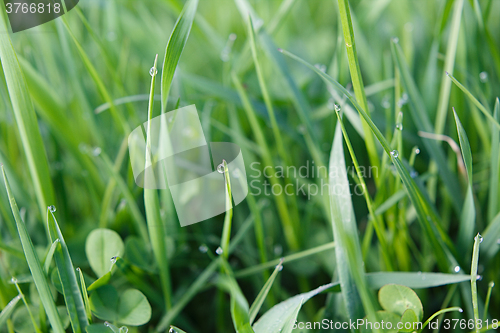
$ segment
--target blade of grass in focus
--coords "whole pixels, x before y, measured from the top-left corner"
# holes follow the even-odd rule
[[[39,206],[40,216],[44,216],[45,210],[48,205],[55,202],[55,197],[50,175],[48,161],[45,149],[38,125],[37,119],[29,93],[26,82],[9,35],[6,22],[6,10],[3,3],[0,6],[0,58],[9,94],[12,107],[20,137],[27,161],[33,187],[37,200]]]
[[[3,165],[1,166],[3,177],[9,200],[14,217],[25,256],[37,290],[39,294],[41,302],[47,314],[53,330],[57,333],[64,333],[65,331],[55,304],[54,299],[48,285],[46,277],[43,272],[41,264],[30,237],[25,224],[22,220],[15,199],[12,195],[11,190]]]
[[[468,184],[467,193],[460,219],[459,231],[457,240],[460,247],[458,248],[460,255],[465,256],[468,252],[468,250],[472,244],[471,241],[474,233],[476,213],[475,209],[473,191],[473,185],[472,154],[468,138],[464,128],[455,110],[453,109],[456,125],[460,143],[461,151],[467,174],[467,180]]]
[[[339,10],[339,15],[341,20],[348,59],[349,69],[350,70],[353,87],[356,99],[360,105],[364,110],[368,110],[368,105],[360,69],[355,40],[348,0],[338,0]],[[365,134],[365,143],[369,158],[372,166],[379,167],[380,163],[377,150],[374,139],[373,134],[365,120],[362,120],[363,130]]]
[[[160,271],[160,276],[163,294],[165,301],[165,309],[168,310],[171,306],[171,286],[169,266],[167,255],[165,239],[166,235],[164,228],[164,224],[160,215],[160,208],[158,194],[158,190],[145,188],[144,191],[144,201],[146,213],[146,217],[149,235],[154,255]],[[145,155],[146,166],[152,165],[154,158],[151,153],[151,125],[154,100],[155,80],[157,72],[157,62],[158,56],[157,54],[150,74],[152,74],[148,112],[147,126],[146,157]],[[154,179],[145,179],[143,183],[154,183]],[[149,172],[145,177],[153,176]]]
[[[441,270],[446,271],[452,271],[458,263],[453,254],[453,245],[449,239],[448,235],[443,232],[438,222],[438,218],[430,204],[410,175],[407,169],[399,158],[399,152],[392,150],[389,144],[381,132],[366,113],[360,106],[354,98],[345,88],[332,78],[304,60],[288,51],[282,50],[284,54],[303,64],[318,74],[326,83],[331,85],[336,89],[347,97],[360,114],[367,122],[387,154],[390,156],[393,163],[404,184],[412,202],[417,212],[418,220],[429,238],[435,247],[436,254]]]
[[[68,249],[56,219],[52,207],[47,207],[47,229],[48,229],[51,242],[55,242],[58,238],[60,246],[56,246],[54,254],[54,258],[58,271],[64,297],[72,328],[75,333],[82,333],[86,332],[85,328],[88,324],[88,320],[82,295],[76,275]]]
[[[198,0],[189,0],[185,5],[181,13],[178,18],[167,45],[163,65],[161,83],[161,111],[162,113],[166,111],[168,97],[176,69],[183,50],[187,42],[196,12],[198,4]]]

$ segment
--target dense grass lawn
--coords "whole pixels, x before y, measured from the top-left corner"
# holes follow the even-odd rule
[[[500,288],[494,286],[500,275],[500,1],[496,0],[95,0],[67,1],[11,0],[0,3],[0,160],[2,167],[0,198],[0,332],[74,332],[78,333],[177,332],[199,333],[214,332],[487,332],[500,327]]]

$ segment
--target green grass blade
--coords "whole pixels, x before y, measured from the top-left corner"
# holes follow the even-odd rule
[[[492,124],[491,146],[490,169],[491,174],[490,179],[489,193],[488,206],[488,222],[491,222],[496,214],[499,212],[499,204],[498,193],[500,181],[500,130],[493,125]],[[495,119],[500,122],[500,100],[497,98],[495,103],[494,114]]]
[[[434,129],[431,123],[422,98],[412,77],[399,43],[393,42],[391,46],[394,60],[398,66],[403,84],[409,96],[409,104],[412,117],[418,130],[430,133],[434,133]],[[448,167],[443,149],[433,140],[423,140],[424,145],[436,163],[438,170],[452,200],[453,206],[456,211],[460,212],[463,200],[458,180]]]
[[[373,289],[378,289],[387,284],[398,284],[406,286],[413,289],[423,289],[469,281],[470,279],[470,275],[462,274],[450,274],[426,272],[376,272],[366,274],[368,286]]]
[[[79,285],[82,295],[83,293],[83,297],[85,308],[85,312],[86,312],[89,323],[92,323],[92,314],[90,306],[89,298],[88,297],[88,293],[84,277],[82,272],[80,268],[79,267],[77,268]]]
[[[449,78],[456,84],[458,88],[463,91],[468,98],[472,101],[474,105],[476,105],[481,112],[487,117],[490,122],[498,128],[500,129],[500,124],[498,120],[493,117],[486,107],[477,100],[467,88],[463,85],[455,78],[450,74],[448,73]]]
[[[59,246],[60,246],[60,242],[59,239],[56,239],[52,244],[46,256],[44,263],[44,271],[47,276],[48,276],[50,267],[51,264],[53,259],[54,253]]]
[[[221,244],[220,244],[222,251],[222,255],[226,260],[229,255],[229,245],[231,236],[232,220],[233,216],[232,199],[232,195],[230,179],[227,163],[224,159],[222,163],[224,169],[225,191],[225,203],[226,211],[224,219],[223,228],[223,232],[221,238]]]
[[[351,75],[352,82],[355,95],[358,102],[364,110],[368,110],[368,105],[365,91],[360,69],[353,28],[349,6],[349,0],[338,0],[339,10],[347,53],[349,68]],[[380,166],[377,150],[373,136],[368,125],[365,120],[362,120],[363,130],[365,133],[365,142],[371,164],[376,167]]]
[[[85,328],[88,324],[88,320],[83,299],[80,290],[76,275],[68,249],[54,214],[49,207],[47,210],[47,221],[50,238],[53,243],[58,238],[60,245],[56,249],[54,253],[54,257],[62,287],[66,305],[70,318],[72,328],[75,333],[85,333]]]
[[[5,324],[12,314],[18,302],[21,298],[21,295],[17,295],[19,296],[14,297],[3,309],[0,313],[0,328]]]
[[[40,210],[41,216],[44,216],[45,209],[50,204],[55,202],[55,197],[50,175],[48,162],[43,142],[38,125],[37,119],[29,93],[27,85],[8,32],[6,22],[5,8],[2,3],[0,6],[0,58],[15,118],[21,141],[26,157],[33,187]]]
[[[360,114],[367,122],[382,146],[386,152],[391,158],[403,182],[411,200],[417,212],[418,220],[429,238],[434,245],[440,268],[444,271],[450,271],[458,264],[450,249],[453,245],[446,234],[440,228],[440,224],[437,217],[429,203],[399,158],[395,157],[397,151],[393,151],[384,136],[366,113],[360,106],[354,98],[345,88],[332,78],[304,60],[287,51],[282,50],[283,53],[303,64],[318,74],[322,79],[347,97]]]
[[[171,287],[169,266],[166,249],[164,225],[160,215],[160,207],[158,195],[158,190],[144,188],[144,201],[149,235],[154,255],[160,271],[160,277],[166,310],[170,309],[171,305]],[[151,124],[154,101],[155,81],[157,70],[157,64],[158,54],[155,59],[152,74],[148,114],[147,138],[146,161],[146,165],[152,165],[153,156],[150,155],[151,147]],[[154,181],[144,179],[145,183]]]
[[[474,233],[476,212],[475,210],[473,193],[472,164],[472,154],[468,138],[464,128],[461,123],[458,116],[454,110],[453,110],[459,138],[462,155],[467,173],[468,185],[467,193],[460,220],[458,239],[458,244],[460,244],[459,250],[461,255],[465,255],[471,244],[471,241]]]
[[[39,259],[27,230],[25,223],[22,221],[16,201],[11,192],[11,189],[2,164],[1,168],[5,185],[14,217],[25,256],[36,287],[40,296],[40,299],[47,314],[53,330],[57,333],[63,333],[65,332],[54,301],[53,297],[51,293]]]
[[[478,271],[479,250],[480,244],[483,240],[483,237],[478,233],[474,239],[473,253],[472,256],[471,273],[470,277],[471,285],[472,298],[474,318],[474,322],[478,322],[479,318],[478,301],[477,289]],[[475,329],[476,333],[480,332],[479,331],[479,326],[475,324]]]
[[[181,13],[178,18],[167,45],[163,65],[161,83],[161,107],[162,113],[166,111],[168,97],[174,74],[179,62],[180,57],[188,39],[197,9],[198,0],[189,0],[185,5]]]
[[[251,325],[253,323],[261,307],[273,284],[275,279],[280,271],[282,271],[284,258],[282,258],[269,278],[261,290],[252,304],[249,311],[249,321]]]
[[[442,134],[444,130],[445,122],[448,109],[448,106],[451,89],[451,82],[446,77],[446,73],[453,73],[457,48],[461,20],[464,2],[464,0],[456,0],[454,6],[455,6],[449,35],[447,39],[448,47],[447,45],[446,56],[444,67],[445,72],[442,77],[442,81],[437,109],[435,128],[435,134]]]
[[[330,187],[329,187],[331,219],[335,243],[336,261],[339,278],[341,284],[343,300],[347,310],[348,317],[354,321],[364,317],[363,312],[363,304],[368,315],[372,315],[374,311],[369,300],[362,298],[364,293],[365,283],[364,268],[358,236],[358,232],[352,204],[346,170],[341,128],[339,123],[336,129],[330,157],[329,170],[330,177],[329,181]]]

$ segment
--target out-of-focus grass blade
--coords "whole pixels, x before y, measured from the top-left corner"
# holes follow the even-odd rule
[[[279,264],[276,267],[272,274],[267,281],[261,290],[252,304],[249,311],[249,321],[251,325],[256,317],[262,305],[274,282],[274,281],[278,274],[283,268],[282,264],[284,259],[281,259]]]
[[[452,22],[450,28],[450,34],[447,40],[448,45],[447,47],[444,68],[445,72],[453,73],[457,48],[461,20],[464,2],[464,0],[455,1],[455,5]],[[448,106],[451,89],[451,82],[447,80],[446,73],[443,72],[438,104],[435,127],[435,134],[442,134],[444,129]]]
[[[306,302],[311,298],[330,288],[334,284],[327,284],[311,291],[292,297],[276,305],[266,312],[253,326],[255,333],[276,333],[281,332],[281,330],[284,326],[287,320],[295,313],[298,306]]]
[[[14,310],[18,302],[21,298],[21,295],[17,295],[19,296],[14,297],[4,308],[0,313],[0,329],[10,317]]]
[[[430,133],[434,133],[434,129],[431,123],[422,98],[413,79],[401,49],[398,43],[392,41],[391,46],[394,60],[398,66],[403,84],[409,96],[409,104],[412,117],[418,130]],[[422,140],[425,146],[434,160],[436,160],[437,168],[452,200],[453,206],[457,212],[460,212],[462,204],[462,196],[458,180],[448,167],[443,149],[433,140]]]
[[[486,107],[477,100],[468,89],[464,86],[455,78],[450,74],[448,72],[448,75],[453,82],[454,83],[460,88],[473,103],[473,104],[477,106],[478,108],[488,119],[490,121],[497,127],[500,129],[500,124],[498,120],[493,117]]]
[[[490,260],[497,254],[500,249],[500,244],[498,241],[500,238],[500,214],[499,212],[490,223],[483,233],[484,240],[483,245],[484,250],[483,251],[484,255]]]
[[[92,323],[92,314],[89,300],[85,280],[82,272],[80,268],[78,268],[77,267],[79,284],[82,295],[83,293],[83,297],[85,308],[85,309],[89,323]]]
[[[2,3],[0,6],[0,57],[14,115],[22,144],[27,160],[33,186],[40,210],[41,216],[44,216],[45,210],[49,203],[54,203],[55,199],[49,169],[48,162],[45,149],[39,129],[37,119],[29,93],[26,82],[10,38],[6,23],[5,8]]]
[[[347,176],[343,146],[343,138],[340,124],[337,124],[329,162],[329,188],[331,221],[334,235],[337,268],[342,291],[343,300],[347,310],[348,317],[354,321],[364,317],[363,312],[363,304],[368,315],[373,314],[373,308],[370,314],[371,300],[362,298],[366,292],[361,289],[366,288],[365,275],[355,216],[350,195],[350,191]],[[331,189],[341,189],[340,191]]]
[[[287,51],[281,50],[284,54],[294,59],[303,64],[318,74],[322,79],[347,97],[360,114],[367,122],[384,149],[391,158],[406,188],[410,198],[417,212],[418,220],[432,242],[435,246],[436,255],[439,258],[438,263],[443,271],[452,271],[457,264],[457,262],[449,248],[453,246],[447,235],[440,228],[437,217],[425,196],[410,175],[407,169],[396,155],[400,154],[396,151],[391,150],[390,146],[386,139],[371,119],[347,90],[334,79],[314,66],[297,56]]]
[[[53,256],[56,249],[60,244],[60,243],[59,239],[56,239],[52,244],[46,256],[44,263],[44,270],[46,275],[48,276],[51,263],[52,263]]]
[[[457,243],[461,245],[458,249],[461,255],[465,255],[470,247],[474,232],[476,215],[472,190],[473,186],[472,171],[472,154],[468,138],[464,128],[461,123],[457,114],[453,108],[462,155],[467,173],[468,185],[467,193],[460,219],[460,223]]]
[[[52,295],[41,265],[25,224],[22,220],[15,199],[12,194],[10,186],[2,164],[1,167],[4,181],[12,211],[17,226],[18,232],[26,259],[36,287],[40,296],[40,299],[46,312],[53,330],[57,333],[64,333],[65,331],[58,312]],[[4,14],[0,14],[1,17]]]
[[[59,239],[60,246],[56,247],[54,254],[55,262],[58,270],[66,305],[70,318],[72,328],[75,333],[85,333],[85,328],[88,324],[88,320],[84,303],[70,255],[56,219],[49,206],[47,209],[47,221],[50,239],[53,243],[57,239]]]
[[[496,214],[498,213],[499,204],[499,200],[498,196],[500,183],[500,129],[496,128],[496,126],[492,125],[491,149],[490,164],[490,183],[489,190],[488,213],[488,222],[491,222]],[[498,97],[495,102],[494,115],[495,119],[500,122],[500,101]]]
[[[189,0],[185,5],[181,13],[178,18],[173,31],[168,42],[166,49],[163,65],[161,83],[161,98],[162,112],[166,111],[168,97],[171,85],[180,57],[188,39],[196,12],[198,3],[198,0]]]
[[[368,110],[368,105],[360,69],[353,28],[349,6],[349,0],[338,0],[339,10],[347,53],[348,60],[354,92],[358,102],[364,110]],[[365,142],[367,151],[372,165],[379,168],[380,163],[373,135],[368,125],[365,120],[362,120],[363,130],[365,133]]]
[[[144,200],[148,230],[154,255],[159,268],[162,289],[165,302],[165,309],[168,310],[171,306],[171,289],[170,274],[165,241],[166,236],[163,222],[160,215],[160,207],[157,189],[150,189],[144,188]],[[146,165],[152,165],[154,158],[151,154],[151,124],[154,101],[155,79],[156,79],[158,54],[155,59],[152,74],[148,112],[147,139],[146,160]],[[145,178],[144,182],[154,182],[154,179],[146,180]]]
[[[387,284],[397,284],[404,285],[410,288],[417,289],[422,289],[458,283],[470,280],[470,275],[462,274],[429,273],[423,272],[376,272],[374,273],[368,273],[366,276],[367,282],[370,288],[374,289],[378,289]]]

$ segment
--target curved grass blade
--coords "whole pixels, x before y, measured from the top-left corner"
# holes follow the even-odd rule
[[[457,261],[453,255],[453,245],[449,239],[448,235],[442,231],[437,216],[428,201],[415,182],[404,165],[396,155],[383,135],[371,119],[347,90],[334,79],[299,57],[285,50],[280,50],[286,55],[303,64],[318,74],[322,79],[347,97],[360,114],[367,122],[385,151],[391,158],[403,182],[411,200],[417,212],[418,221],[435,247],[436,254],[441,270],[446,271],[450,271],[457,265]]]
[[[162,113],[166,111],[168,97],[174,74],[183,50],[187,42],[196,12],[198,3],[198,0],[189,0],[185,5],[181,13],[178,18],[167,45],[163,65],[161,83],[161,107]]]
[[[22,221],[16,201],[11,192],[11,190],[3,165],[1,167],[4,181],[12,211],[14,217],[25,256],[36,287],[40,296],[40,299],[46,312],[53,330],[57,333],[64,333],[65,331],[55,304],[53,297],[51,293],[39,259],[27,230],[25,223]]]
[[[364,110],[368,110],[368,105],[363,80],[361,74],[355,40],[348,0],[338,0],[339,12],[342,24],[342,28],[347,52],[348,61],[354,92],[358,102]],[[365,120],[362,120],[363,131],[365,132],[365,141],[367,150],[371,164],[376,167],[380,166],[377,150],[373,136],[369,126]]]
[[[57,221],[52,211],[48,207],[47,212],[47,222],[50,238],[53,243],[57,239],[59,239],[60,246],[56,247],[54,254],[55,262],[58,270],[64,297],[66,305],[69,315],[72,328],[75,333],[85,333],[85,326],[89,325],[84,303],[70,255]],[[50,217],[52,217],[52,221],[50,221]]]
[[[261,317],[253,326],[255,333],[279,333],[291,316],[298,313],[297,307],[306,302],[311,298],[332,287],[334,284],[327,284],[311,291],[294,296],[274,306]]]
[[[377,272],[366,274],[367,283],[371,289],[378,289],[387,284],[398,284],[406,286],[413,289],[422,289],[469,281],[470,281],[470,275],[462,274],[454,274],[418,272]]]
[[[56,239],[52,244],[46,256],[44,263],[44,271],[47,276],[48,276],[50,267],[54,254],[54,253],[59,246],[60,246],[60,242],[59,239]]]
[[[434,133],[434,129],[430,121],[425,104],[421,96],[413,79],[407,64],[400,46],[397,42],[393,41],[391,47],[394,59],[400,72],[403,84],[409,96],[409,104],[413,120],[418,130],[423,132]],[[448,166],[443,149],[433,140],[423,140],[424,145],[437,165],[437,170],[440,174],[443,182],[445,185],[452,200],[453,206],[456,212],[460,212],[461,210],[463,199],[461,195],[461,191],[457,177],[451,172]]]
[[[269,278],[261,290],[252,304],[249,311],[249,321],[251,325],[255,319],[271,288],[273,284],[275,279],[280,271],[282,271],[284,258],[282,258]]]
[[[473,193],[472,189],[473,187],[472,155],[468,137],[454,109],[453,110],[460,143],[461,151],[467,173],[468,185],[467,193],[460,219],[460,222],[457,242],[460,244],[459,250],[461,255],[465,255],[470,247],[474,232],[476,212],[475,210]]]
[[[165,309],[168,310],[171,306],[171,286],[169,266],[166,249],[164,225],[160,215],[160,207],[157,189],[150,189],[144,188],[144,200],[148,230],[153,252],[160,271],[160,275],[161,285],[165,302]],[[154,103],[154,96],[158,56],[156,54],[152,74],[148,112],[147,139],[146,159],[145,157],[146,165],[152,165],[153,156],[151,156],[151,122]],[[149,182],[155,180],[144,180]]]
[[[4,308],[0,313],[0,328],[5,324],[12,314],[18,302],[21,298],[21,295],[17,295],[19,296],[14,297]]]
[[[34,190],[40,210],[41,216],[44,216],[45,210],[49,203],[53,203],[55,199],[53,187],[51,181],[48,162],[45,149],[38,125],[37,119],[29,93],[27,85],[8,32],[6,23],[5,12],[5,8],[2,2],[0,6],[0,57],[13,111],[23,148],[25,153]]]
[[[477,322],[480,320],[479,316],[478,303],[477,286],[478,274],[478,270],[479,250],[480,244],[483,240],[483,237],[478,233],[474,239],[473,253],[472,256],[471,273],[470,278],[471,284],[472,300],[474,317],[474,321]],[[479,331],[479,326],[475,324],[475,329],[476,333],[480,332]]]
[[[486,107],[479,102],[465,86],[461,84],[458,80],[451,75],[451,74],[447,73],[447,74],[450,78],[457,86],[457,87],[461,89],[465,94],[478,108],[488,119],[494,125],[500,129],[500,124],[498,120],[493,117]]]
[[[491,222],[496,214],[499,212],[499,201],[498,192],[500,185],[500,130],[493,125],[492,126],[491,145],[490,170],[491,174],[490,179],[489,193],[488,210],[488,222]],[[494,118],[498,121],[500,121],[500,101],[498,97],[495,103],[494,114]]]

